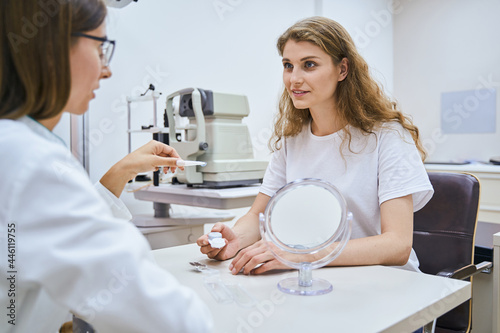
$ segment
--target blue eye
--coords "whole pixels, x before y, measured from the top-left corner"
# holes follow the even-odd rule
[[[314,62],[310,61],[306,61],[304,65],[306,68],[312,68],[316,66],[316,64]]]
[[[289,63],[287,62],[288,63],[283,63],[283,65],[285,69],[290,69],[294,67]]]

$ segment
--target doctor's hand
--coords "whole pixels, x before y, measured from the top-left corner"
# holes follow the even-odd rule
[[[161,166],[170,168],[174,173],[176,169],[176,162],[180,157],[174,148],[157,141],[153,140],[129,154],[117,163],[101,178],[100,182],[111,192],[118,198],[128,181],[136,177],[138,173],[153,171],[157,171]],[[184,167],[179,167],[182,171]],[[168,168],[164,170],[167,172]]]
[[[134,178],[137,174],[142,172],[157,171],[161,167],[167,167],[164,172],[167,172],[169,167],[173,173],[176,169],[176,162],[180,157],[175,149],[163,143],[153,140],[129,154],[116,164],[122,171],[127,173],[131,176],[129,180]],[[178,167],[183,171],[184,167]]]
[[[204,235],[199,238],[196,243],[200,246],[201,253],[206,254],[210,258],[220,260],[225,260],[231,258],[235,256],[239,249],[239,242],[237,236],[230,227],[224,224],[219,222],[214,225],[211,232],[220,232],[222,235],[222,239],[224,239],[226,243],[225,247],[219,248],[213,248],[208,241],[208,235]]]
[[[241,250],[233,260],[229,267],[233,275],[234,274],[238,274],[241,270],[242,273],[247,275],[252,274],[261,274],[273,270],[291,269],[289,267],[277,260],[261,239],[255,243]]]

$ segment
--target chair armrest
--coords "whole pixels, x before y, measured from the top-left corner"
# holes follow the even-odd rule
[[[440,271],[435,275],[461,280],[465,279],[482,272],[489,272],[492,266],[492,262],[485,261],[475,265],[471,264],[456,268],[451,268]]]

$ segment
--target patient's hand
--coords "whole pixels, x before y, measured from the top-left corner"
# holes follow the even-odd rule
[[[291,268],[277,260],[269,250],[264,242],[261,240],[246,248],[241,250],[233,260],[229,267],[232,273],[232,274],[238,274],[241,270],[243,274],[261,274],[270,270],[285,269],[289,269]]]
[[[196,243],[200,246],[201,253],[206,254],[210,258],[220,260],[225,260],[231,258],[235,256],[239,249],[239,243],[238,239],[236,235],[231,228],[226,225],[222,223],[216,223],[210,232],[220,232],[222,235],[222,239],[224,239],[226,243],[225,247],[219,248],[213,248],[210,244],[208,240],[208,234],[204,235],[199,238]]]

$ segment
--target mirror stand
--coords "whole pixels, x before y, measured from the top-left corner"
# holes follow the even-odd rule
[[[312,279],[312,267],[311,263],[307,262],[303,262],[299,269],[297,278],[288,278],[281,280],[278,284],[278,289],[285,293],[296,295],[305,295],[309,296],[314,295],[320,295],[328,293],[333,290],[332,284],[323,279]]]

